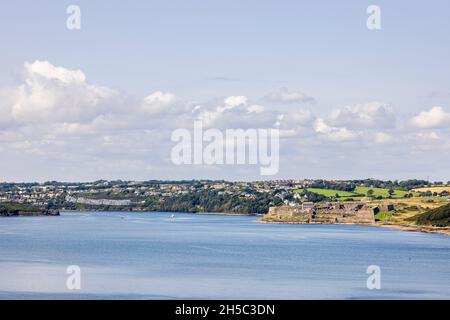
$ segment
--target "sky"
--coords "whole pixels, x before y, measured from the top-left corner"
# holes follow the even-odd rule
[[[100,179],[146,180],[151,179],[212,179],[245,180],[320,178],[333,179],[375,178],[391,180],[417,178],[444,181],[450,180],[450,26],[449,1],[300,1],[296,0],[270,1],[105,1],[17,1],[2,2],[0,8],[0,181],[88,181]],[[175,144],[170,137],[179,128],[192,129],[195,121],[203,120],[205,127],[219,130],[272,128],[280,130],[279,171],[274,176],[261,176],[259,165],[177,165],[172,161],[171,152]],[[81,29],[72,31],[66,27],[68,5],[77,5],[81,11]],[[365,24],[370,15],[366,11],[369,5],[377,5],[381,11],[381,29],[371,30]]]

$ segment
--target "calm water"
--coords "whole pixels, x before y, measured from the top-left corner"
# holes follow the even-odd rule
[[[255,217],[237,216],[197,215],[177,213],[173,219],[169,213],[78,213],[65,213],[60,217],[0,218],[0,298],[120,299],[124,298],[139,299],[233,299],[377,299],[382,298],[393,299],[450,298],[450,236],[396,231],[385,228],[330,225],[275,225],[255,223]],[[66,267],[77,264],[81,269],[81,291],[71,291],[66,288]],[[366,286],[368,265],[378,265],[381,269],[381,290],[369,290]]]

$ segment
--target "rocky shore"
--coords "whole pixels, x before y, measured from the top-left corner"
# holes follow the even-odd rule
[[[366,226],[383,227],[390,228],[402,231],[422,232],[427,233],[432,233],[448,235],[450,236],[450,227],[421,226],[412,224],[389,223],[387,222],[379,223],[375,223],[330,223],[332,224],[351,225]],[[307,223],[298,221],[266,221],[261,219],[254,221],[259,223],[276,224],[299,224],[306,225],[311,223]],[[329,223],[313,223],[314,224],[331,224]]]
[[[450,227],[443,227],[429,226],[423,225],[407,224],[397,223],[386,222],[382,223],[376,224],[377,226],[386,227],[398,230],[405,231],[421,232],[430,233],[434,233],[441,234],[450,235]]]
[[[11,210],[1,210],[0,213],[0,217],[4,217],[23,216],[59,216],[61,212],[52,210],[28,211],[12,210]]]

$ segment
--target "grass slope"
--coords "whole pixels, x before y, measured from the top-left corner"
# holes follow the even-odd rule
[[[450,226],[450,204],[446,204],[448,205],[441,206],[437,208],[429,210],[424,213],[415,216],[409,219],[420,225],[429,225],[442,227],[446,227]]]

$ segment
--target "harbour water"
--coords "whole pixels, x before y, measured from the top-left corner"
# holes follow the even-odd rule
[[[343,225],[288,225],[255,223],[258,217],[242,216],[204,215],[181,213],[63,212],[60,217],[16,217],[0,219],[0,299],[232,299],[450,299],[450,237],[443,235],[398,231],[384,228]],[[67,286],[67,268],[72,265],[79,266],[81,290],[70,290]],[[380,289],[367,289],[367,268],[374,265],[380,267]]]

